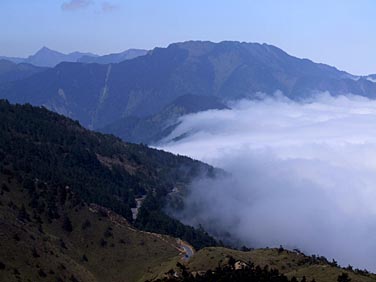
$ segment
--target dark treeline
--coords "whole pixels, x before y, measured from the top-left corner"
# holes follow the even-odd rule
[[[290,278],[279,272],[277,269],[271,268],[267,265],[264,267],[256,266],[251,262],[247,263],[242,263],[237,266],[235,258],[229,257],[228,265],[220,266],[213,270],[208,270],[204,272],[197,272],[193,273],[189,272],[185,265],[177,263],[178,272],[172,269],[166,273],[164,278],[156,280],[155,282],[315,282],[315,279],[309,280],[304,276],[298,280],[294,275]],[[351,282],[350,276],[346,273],[341,273],[337,278],[337,282]]]
[[[282,274],[276,269],[271,269],[267,266],[263,267],[255,266],[252,262],[239,268],[236,268],[234,259],[230,258],[228,265],[216,268],[215,270],[209,270],[203,273],[197,273],[193,274],[187,271],[186,267],[178,262],[177,266],[179,269],[179,275],[173,270],[171,270],[167,273],[165,278],[157,280],[159,282],[236,282],[299,282],[297,281],[308,282],[304,276],[300,281],[295,277],[289,278]],[[310,281],[315,282],[315,280]]]

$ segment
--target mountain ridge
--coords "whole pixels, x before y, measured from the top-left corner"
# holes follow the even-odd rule
[[[229,109],[226,105],[220,102],[220,100],[215,97],[209,96],[198,96],[187,94],[179,97],[156,114],[145,118],[130,116],[116,121],[103,128],[99,128],[98,131],[104,133],[109,133],[119,137],[123,140],[135,143],[154,144],[164,137],[170,134],[179,124],[179,117],[187,114],[196,113],[200,111],[211,110],[218,109],[216,110]]]
[[[119,53],[115,53],[106,55],[99,55],[88,52],[82,52],[76,51],[66,54],[49,48],[45,46],[43,46],[33,54],[25,58],[18,57],[14,57],[0,56],[0,59],[10,61],[18,64],[22,63],[29,64],[39,67],[54,67],[63,62],[74,62],[97,63],[103,64],[114,63],[118,63],[124,60],[132,59],[146,54],[148,50],[136,49],[129,49]]]
[[[113,53],[106,55],[92,57],[94,56],[83,56],[77,60],[77,62],[88,63],[110,64],[116,63],[120,63],[121,61],[133,59],[140,56],[146,55],[148,51],[147,50],[139,49],[129,49],[119,53]]]
[[[8,60],[0,59],[0,83],[10,82],[12,81],[21,80],[28,77],[32,76],[32,75],[43,71],[47,69],[42,67],[37,67],[33,65],[25,63],[21,63],[17,64]]]
[[[38,66],[49,67],[53,67],[62,62],[76,62],[80,57],[85,56],[96,56],[96,55],[89,53],[74,52],[66,54],[50,49],[44,46],[33,55],[30,56],[25,59],[25,62],[28,63]]]

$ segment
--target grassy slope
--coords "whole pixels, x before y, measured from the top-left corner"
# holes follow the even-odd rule
[[[190,271],[195,272],[210,269],[214,269],[219,265],[225,265],[228,261],[228,257],[231,256],[238,260],[245,262],[251,261],[256,265],[264,266],[268,264],[270,268],[275,268],[289,277],[295,276],[300,280],[304,275],[310,282],[313,278],[318,282],[337,281],[337,276],[344,272],[348,273],[352,282],[361,282],[376,281],[376,275],[365,276],[334,267],[322,262],[308,263],[308,256],[294,252],[284,250],[286,251],[279,253],[277,249],[259,249],[245,252],[216,247],[212,247],[208,248],[205,248],[197,252],[188,265]]]
[[[180,259],[175,238],[148,233],[132,229],[126,222],[112,220],[102,212],[95,212],[86,205],[73,206],[69,201],[60,209],[71,218],[73,230],[70,234],[62,228],[62,218],[54,220],[50,223],[42,215],[42,223],[39,229],[37,221],[33,218],[31,209],[27,206],[29,198],[24,188],[13,179],[9,182],[4,176],[0,174],[0,184],[6,183],[10,191],[1,190],[0,203],[0,262],[5,265],[5,269],[0,269],[0,281],[77,281],[117,281],[143,281],[154,277],[169,270]],[[32,221],[23,222],[16,218],[23,203]],[[86,220],[90,220],[91,226],[86,228],[81,227]],[[101,239],[106,241],[106,247],[100,244]],[[87,261],[83,260],[83,255],[87,256]],[[62,247],[61,239],[66,247]]]

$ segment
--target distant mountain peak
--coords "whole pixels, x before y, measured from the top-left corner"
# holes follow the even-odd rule
[[[64,54],[57,51],[51,49],[45,46],[44,46],[38,50],[34,55],[29,56],[29,58],[35,56],[35,55],[46,54],[52,53],[64,55]]]
[[[43,46],[43,47],[38,50],[41,51],[51,51],[53,50],[45,46]]]
[[[42,47],[42,48],[38,50],[35,54],[28,57],[24,62],[32,64],[37,66],[52,67],[56,66],[57,65],[62,62],[77,62],[81,57],[86,56],[95,56],[94,54],[77,52],[73,52],[68,54],[65,54],[55,50],[53,50],[45,46]]]

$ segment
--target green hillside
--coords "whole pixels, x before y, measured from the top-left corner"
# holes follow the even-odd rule
[[[212,167],[186,157],[177,156],[140,145],[124,143],[119,139],[109,135],[104,135],[86,130],[76,122],[42,108],[38,108],[27,105],[22,106],[18,105],[14,106],[5,101],[0,101],[0,149],[0,167],[12,170],[22,182],[31,183],[37,179],[50,184],[52,189],[57,192],[64,191],[67,187],[76,193],[78,198],[87,203],[95,203],[110,209],[132,221],[131,208],[136,206],[135,198],[142,196],[146,197],[144,205],[136,222],[138,228],[170,235],[187,240],[197,248],[216,245],[215,240],[202,231],[184,225],[166,215],[162,210],[166,203],[167,196],[174,188],[188,185],[193,178],[202,175],[213,176],[216,172]],[[56,208],[52,201],[47,208],[51,219],[57,218]]]

